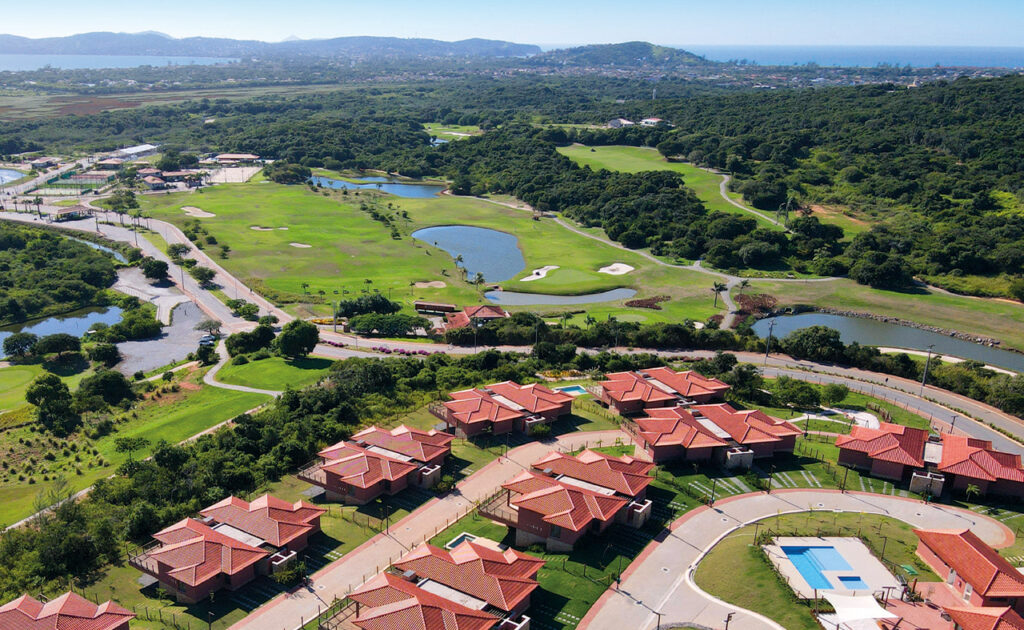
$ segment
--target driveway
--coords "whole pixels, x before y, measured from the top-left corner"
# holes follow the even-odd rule
[[[119,349],[124,358],[115,368],[124,374],[130,375],[140,370],[146,372],[185,359],[188,354],[196,350],[200,337],[207,333],[195,330],[195,326],[206,317],[195,304],[189,301],[174,308],[171,317],[171,325],[164,327],[158,337],[146,340],[130,341],[118,344]]]

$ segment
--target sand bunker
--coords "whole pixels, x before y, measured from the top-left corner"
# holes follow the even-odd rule
[[[279,227],[276,229],[286,231],[290,229],[287,227]]]
[[[275,229],[273,228],[266,227],[260,226],[250,226],[250,229],[256,231],[272,231]]]
[[[417,282],[413,284],[415,288],[446,288],[446,283],[442,281],[430,281],[428,282]]]
[[[199,208],[192,206],[186,206],[181,209],[189,216],[199,218],[204,218],[215,217],[215,214],[204,211]]]
[[[521,279],[521,281],[532,281],[540,279],[545,277],[551,271],[555,270],[559,268],[559,266],[548,265],[537,269],[533,270],[531,275]]]
[[[599,273],[603,273],[611,275],[623,275],[635,270],[635,268],[629,265],[622,263],[613,263],[613,264],[603,267],[598,270]]]
[[[308,244],[300,243],[296,242],[292,242],[291,241],[290,246],[297,248],[311,248],[312,246]]]

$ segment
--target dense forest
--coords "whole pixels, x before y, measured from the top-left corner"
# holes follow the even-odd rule
[[[95,303],[100,293],[115,282],[115,265],[112,258],[82,243],[59,236],[51,232],[0,221],[0,324],[6,324],[49,315],[63,313]]]

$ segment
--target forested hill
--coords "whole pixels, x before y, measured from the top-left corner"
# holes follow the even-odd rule
[[[153,55],[231,57],[258,56],[389,57],[518,57],[541,53],[540,47],[532,45],[493,40],[471,39],[454,42],[426,39],[407,39],[391,37],[346,37],[318,40],[299,40],[273,43],[250,40],[196,37],[179,39],[153,32],[131,34],[127,33],[95,32],[62,37],[33,39],[11,35],[0,35],[0,54],[82,54],[105,55]]]
[[[640,67],[646,66],[670,69],[682,66],[706,66],[719,65],[687,51],[638,41],[617,44],[593,45],[549,51],[532,59],[534,65],[593,66]]]

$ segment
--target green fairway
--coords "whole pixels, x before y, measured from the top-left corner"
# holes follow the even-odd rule
[[[474,125],[449,125],[433,122],[435,123],[425,123],[424,128],[430,134],[440,139],[449,140],[455,140],[464,138],[482,133],[479,127]]]
[[[37,376],[44,372],[43,366],[37,363],[23,364],[0,367],[0,413],[26,406],[28,404],[24,399],[25,390],[30,382]],[[81,379],[91,371],[85,369],[77,370],[69,370],[67,374],[58,370],[58,375],[73,391]]]
[[[289,387],[299,389],[316,382],[327,374],[334,360],[313,357],[290,360],[279,357],[272,357],[242,365],[234,365],[229,363],[217,373],[216,378],[221,382],[271,390],[283,390]]]
[[[547,219],[535,221],[530,213],[473,198],[444,195],[427,199],[399,198],[370,191],[345,195],[340,192],[315,193],[303,186],[281,186],[267,182],[216,186],[201,193],[184,193],[142,197],[143,209],[150,215],[184,227],[193,221],[181,208],[192,206],[217,215],[198,220],[220,244],[231,247],[230,257],[219,262],[249,286],[278,301],[292,303],[291,310],[299,314],[330,312],[326,302],[376,289],[410,306],[415,299],[471,304],[483,302],[482,289],[467,282],[449,254],[409,236],[422,227],[457,224],[500,230],[517,236],[527,267],[512,280],[502,283],[503,289],[524,292],[576,295],[623,287],[635,288],[640,298],[667,294],[672,300],[662,304],[663,310],[624,308],[621,302],[595,305],[615,314],[630,314],[651,321],[677,321],[687,318],[702,320],[717,312],[710,289],[711,279],[704,274],[659,266],[637,254],[587,239]],[[548,265],[559,266],[540,281],[521,282],[533,269]],[[621,275],[602,274],[598,269],[617,262],[634,267],[634,271]],[[534,311],[584,310],[587,305],[571,307],[520,307]],[[389,217],[391,227],[371,217],[372,212]],[[415,284],[444,282],[444,287]]]

